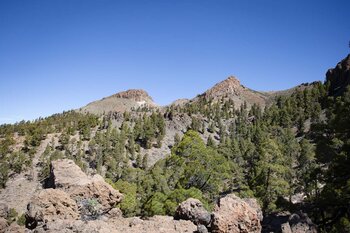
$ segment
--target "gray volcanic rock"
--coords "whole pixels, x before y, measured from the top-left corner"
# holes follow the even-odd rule
[[[326,81],[330,82],[329,94],[334,96],[338,96],[342,94],[350,83],[350,53],[347,57],[337,64],[335,68],[331,69],[328,70],[326,74]]]
[[[211,214],[205,209],[203,205],[198,199],[190,198],[189,199],[181,203],[176,209],[174,218],[177,219],[189,220],[196,224],[197,225],[202,225],[207,226],[210,224],[211,220]]]
[[[288,212],[279,212],[281,213],[270,214],[272,215],[265,216],[263,223],[263,232],[269,233],[270,232],[294,233],[317,233],[317,227],[305,213],[299,212],[292,214]]]

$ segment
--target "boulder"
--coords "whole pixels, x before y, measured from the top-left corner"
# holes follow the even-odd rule
[[[35,194],[31,201],[27,206],[26,219],[26,227],[30,229],[34,229],[39,225],[51,221],[59,219],[64,219],[75,220],[79,219],[79,214],[78,207],[75,201],[70,198],[68,194],[67,194],[61,190],[53,189],[44,189]]]
[[[260,222],[263,221],[263,213],[259,204],[257,200],[258,199],[252,198],[243,198],[244,202],[246,202],[249,206],[257,211]]]
[[[114,208],[117,204],[121,202],[123,196],[119,191],[115,190],[112,186],[105,182],[103,178],[99,175],[95,175],[92,177],[87,176],[72,160],[63,159],[51,162],[51,168],[50,183],[53,188],[59,189],[69,194],[70,197],[75,200],[79,203],[84,203],[84,200],[95,200],[101,205],[99,209],[101,212],[105,213]]]
[[[263,232],[271,232],[294,233],[317,233],[317,228],[316,226],[306,214],[300,211],[299,212],[291,214],[290,212],[283,212],[273,213],[267,216],[265,216],[263,224]]]
[[[216,233],[222,233],[226,232],[235,233],[260,233],[262,228],[261,227],[259,213],[260,209],[253,208],[247,203],[233,194],[230,194],[220,199],[214,209],[213,216],[212,214],[211,232]]]
[[[299,212],[292,214],[289,218],[289,223],[291,230],[292,233],[317,233],[317,229],[316,226],[306,214],[299,211]]]
[[[177,219],[189,220],[193,222],[194,224],[207,226],[210,224],[211,220],[211,214],[205,209],[203,205],[198,199],[190,198],[189,199],[181,203],[176,209],[174,218]]]

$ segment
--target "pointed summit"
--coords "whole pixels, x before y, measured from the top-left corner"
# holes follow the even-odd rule
[[[231,99],[235,105],[236,108],[239,108],[242,104],[246,103],[248,107],[254,105],[252,104],[257,104],[264,107],[268,98],[268,95],[264,93],[252,90],[243,86],[238,79],[234,76],[229,76],[229,77],[213,86],[213,87],[209,89],[201,95],[192,100],[195,101],[202,97],[209,99],[211,99],[215,102],[220,101],[224,98],[225,99]]]
[[[234,76],[229,76],[228,78],[218,83],[213,87],[205,92],[205,96],[207,97],[211,97],[213,98],[228,95],[232,94],[237,95],[239,95],[242,91],[243,87],[241,85],[239,80]]]

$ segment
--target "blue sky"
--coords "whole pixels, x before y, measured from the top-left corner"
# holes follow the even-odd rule
[[[145,89],[157,103],[165,105],[179,98],[192,98],[230,75],[236,75],[245,86],[258,90],[275,90],[286,89],[304,82],[323,80],[327,69],[334,66],[349,53],[350,27],[349,13],[350,1],[314,1],[266,0],[262,1],[206,0],[141,0],[137,1],[87,0],[0,0],[0,123],[11,123],[22,119],[29,120],[80,107],[90,102],[126,89],[135,88]]]

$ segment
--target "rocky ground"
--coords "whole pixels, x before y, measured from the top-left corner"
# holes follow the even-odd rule
[[[3,189],[0,194],[0,201],[7,204],[9,208],[13,208],[20,214],[25,212],[27,205],[36,191],[41,189],[41,185],[38,179],[39,169],[40,169],[38,165],[40,157],[43,153],[48,144],[51,142],[53,135],[47,135],[46,139],[42,141],[35,154],[32,163],[32,167],[26,171],[21,173],[22,174],[17,174],[10,178],[6,185],[6,189]]]
[[[263,216],[259,205],[255,199],[241,199],[233,194],[222,197],[215,206],[213,212],[208,212],[199,200],[191,198],[179,205],[174,216],[156,216],[146,219],[142,219],[138,217],[124,218],[122,212],[115,206],[122,201],[123,195],[106,183],[100,175],[88,176],[70,159],[52,161],[49,186],[45,189],[37,189],[33,195],[27,199],[23,198],[19,210],[26,206],[26,226],[20,226],[15,223],[10,224],[8,220],[9,209],[13,203],[0,203],[0,232],[64,232],[68,233],[75,232],[96,232],[135,233],[142,232],[146,233],[157,232],[171,233],[180,232],[194,232],[203,233],[207,232],[222,233],[226,232],[237,233],[249,233],[268,232],[298,233],[305,232],[313,233],[317,230],[305,214],[299,213],[267,218],[264,222],[269,224],[267,230],[262,229]],[[44,140],[43,147],[49,142]],[[38,153],[42,153],[41,148]]]
[[[124,232],[200,232],[260,232],[261,228],[260,219],[260,209],[257,204],[251,205],[247,202],[233,195],[226,196],[220,200],[213,213],[207,212],[198,200],[190,199],[179,206],[175,218],[170,216],[157,216],[147,219],[142,219],[138,217],[128,218],[123,218],[121,211],[114,207],[122,201],[123,195],[108,184],[98,175],[88,176],[71,160],[64,159],[52,162],[51,167],[50,181],[47,189],[38,189],[25,205],[27,205],[26,216],[26,227],[21,227],[14,223],[10,225],[7,219],[9,206],[5,203],[0,204],[0,232]]]

